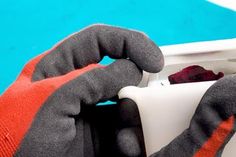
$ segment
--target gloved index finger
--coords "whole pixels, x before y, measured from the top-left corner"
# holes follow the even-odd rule
[[[159,72],[162,68],[164,64],[163,56],[160,50],[157,45],[146,36],[142,33],[121,28],[103,25],[93,25],[69,37],[58,45],[40,60],[36,66],[32,77],[32,81],[36,81],[55,76],[63,75],[73,70],[84,67],[92,63],[97,63],[106,55],[112,58],[118,59],[119,58],[128,58],[135,63],[141,69],[150,72]]]

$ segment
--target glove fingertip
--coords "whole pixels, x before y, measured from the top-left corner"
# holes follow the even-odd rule
[[[117,75],[117,79],[118,79],[123,82],[121,84],[122,87],[130,85],[138,85],[142,78],[142,73],[141,69],[139,69],[136,65],[136,64],[129,60],[125,59],[119,59],[112,65],[111,63],[110,68],[108,65],[109,70],[115,75]]]

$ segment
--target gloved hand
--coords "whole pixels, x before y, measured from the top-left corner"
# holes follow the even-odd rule
[[[150,156],[153,157],[221,157],[224,148],[234,134],[235,133],[236,125],[235,117],[236,111],[236,75],[230,75],[232,76],[227,76],[221,79],[211,86],[204,95],[201,100],[192,119],[189,127],[185,131],[166,146],[156,153]]]
[[[95,107],[96,102],[109,99],[115,96],[122,87],[130,85],[137,85],[141,79],[143,70],[150,72],[159,72],[163,66],[163,55],[157,46],[149,39],[141,33],[113,27],[101,25],[94,25],[83,30],[69,37],[55,46],[50,50],[30,61],[24,68],[22,72],[16,81],[0,98],[0,157],[10,157],[10,156],[23,157],[92,157],[96,155],[89,122],[87,120],[89,114],[90,108]],[[97,64],[105,55],[107,55],[118,60],[107,67],[103,67]]]

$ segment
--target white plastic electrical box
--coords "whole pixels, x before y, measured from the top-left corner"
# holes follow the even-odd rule
[[[135,87],[131,86],[123,88],[119,93],[119,98],[129,98],[136,102],[139,109],[143,130],[147,155],[153,154],[169,143],[177,136],[182,133],[185,129],[189,127],[190,121],[200,100],[206,91],[215,81],[211,81],[192,83],[187,83],[171,85],[168,80],[168,76],[190,65],[198,65],[202,66],[206,69],[213,70],[215,73],[222,72],[227,75],[236,73],[236,39],[226,39],[228,40],[209,41],[166,46],[160,47],[165,57],[165,65],[162,71],[156,74],[145,73],[142,83],[142,87]],[[236,151],[236,137],[233,137],[226,147],[223,153],[223,157],[235,157]]]

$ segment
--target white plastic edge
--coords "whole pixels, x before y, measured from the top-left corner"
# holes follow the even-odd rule
[[[233,39],[216,40],[212,41],[207,41],[188,43],[180,44],[164,46],[160,46],[160,48],[164,56],[175,56],[179,55],[192,54],[207,53],[221,51],[236,50],[236,38],[231,38]]]

